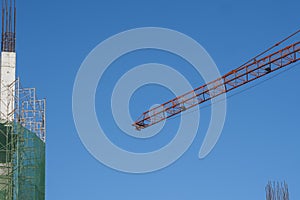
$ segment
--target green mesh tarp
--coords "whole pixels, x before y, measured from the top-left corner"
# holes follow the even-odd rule
[[[44,142],[37,137],[36,134],[20,126],[17,126],[18,142],[16,148],[18,153],[16,153],[18,162],[17,173],[16,180],[17,178],[17,185],[16,192],[17,200],[45,200],[45,146]]]
[[[14,147],[10,146],[14,143],[12,140],[14,136],[14,134],[12,134],[12,127],[10,126],[5,126],[4,124],[0,124],[0,163],[5,163],[10,161],[11,157],[11,153],[9,151]]]
[[[4,132],[1,130],[1,126],[0,128],[0,163],[4,163],[6,160],[6,149],[7,149],[6,147],[7,143],[6,132]]]
[[[11,178],[13,183],[6,186],[2,184],[2,190],[0,189],[0,200],[45,200],[45,144],[37,137],[35,133],[31,132],[23,127],[15,124],[10,128],[6,125],[0,124],[0,182],[4,182],[4,179]],[[1,165],[5,164],[11,167],[10,171],[13,172],[5,176],[2,169],[3,178],[1,175]],[[6,136],[1,136],[2,132],[6,133]]]

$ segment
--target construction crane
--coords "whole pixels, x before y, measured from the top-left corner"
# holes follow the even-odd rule
[[[173,99],[149,110],[143,113],[132,125],[138,130],[144,129],[176,115],[214,98],[224,93],[226,93],[239,87],[262,77],[268,74],[295,63],[300,60],[300,41],[295,42],[277,51],[270,53],[270,51],[279,46],[286,41],[300,33],[300,29],[294,33],[253,58],[239,67],[229,72],[221,77]]]

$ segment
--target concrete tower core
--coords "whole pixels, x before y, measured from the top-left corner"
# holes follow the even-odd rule
[[[14,120],[14,96],[15,89],[16,69],[16,53],[14,52],[1,52],[1,56],[0,79],[1,86],[0,87],[0,120],[3,121],[8,121],[10,122]]]
[[[16,68],[16,55],[15,51],[16,35],[16,11],[15,0],[2,0],[2,36],[0,66],[0,100],[1,98],[0,105],[0,122],[11,122],[14,120],[15,90]]]

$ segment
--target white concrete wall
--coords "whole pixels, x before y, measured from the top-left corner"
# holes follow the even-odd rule
[[[14,112],[14,98],[15,86],[14,82],[16,78],[16,53],[14,52],[1,52],[1,56],[0,79],[0,84],[1,82],[0,89],[0,120],[3,121],[13,121],[14,117],[12,113]]]

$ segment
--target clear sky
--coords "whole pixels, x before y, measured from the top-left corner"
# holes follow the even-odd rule
[[[216,63],[221,73],[224,74],[298,29],[300,24],[299,12],[300,2],[295,0],[282,1],[268,0],[239,1],[235,0],[205,1],[160,1],[156,0],[148,1],[98,1],[94,0],[82,1],[59,0],[45,1],[17,1],[18,11],[17,34],[17,60],[18,74],[24,87],[37,87],[39,97],[47,97],[47,169],[46,196],[48,200],[141,199],[149,200],[158,199],[252,200],[265,199],[264,187],[269,180],[287,181],[289,187],[291,200],[300,199],[299,180],[300,158],[298,153],[300,144],[299,111],[300,94],[299,87],[300,65],[296,66],[290,70],[241,94],[228,98],[226,122],[220,139],[213,151],[203,160],[198,160],[198,152],[208,125],[210,114],[210,108],[202,108],[200,127],[195,140],[186,153],[172,165],[164,169],[149,174],[129,174],[113,170],[102,164],[89,154],[81,142],[74,125],[72,113],[72,92],[76,74],[81,64],[90,51],[102,41],[115,34],[129,29],[149,26],[170,28],[188,35],[204,46]],[[98,117],[104,125],[107,135],[112,141],[127,150],[138,152],[152,151],[166,144],[174,135],[179,123],[177,119],[167,123],[167,127],[157,136],[147,140],[134,139],[123,134],[113,121],[110,109],[110,97],[114,84],[122,74],[139,64],[154,62],[166,64],[173,67],[188,78],[194,88],[204,83],[189,64],[172,55],[152,50],[126,55],[115,62],[99,84],[96,97],[96,108]],[[152,104],[161,103],[175,96],[168,90],[153,84],[136,91],[130,104],[131,116],[136,117]]]

